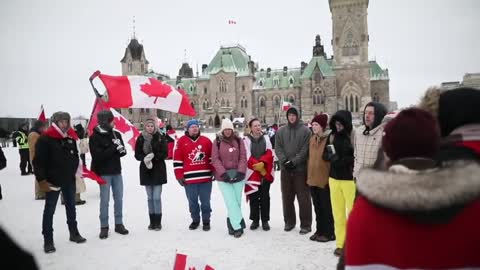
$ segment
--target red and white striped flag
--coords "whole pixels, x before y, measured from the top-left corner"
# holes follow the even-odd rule
[[[182,89],[176,89],[170,85],[156,79],[143,76],[112,76],[98,73],[98,77],[100,78],[104,85],[108,94],[107,105],[113,108],[151,108],[158,109],[195,117],[196,113],[190,102],[187,93]]]
[[[214,268],[198,259],[184,254],[177,253],[176,255],[175,264],[173,270],[214,270]]]
[[[287,111],[291,106],[292,108],[292,103],[287,101],[283,101],[282,104],[282,109],[283,111]]]
[[[42,103],[39,115],[37,119],[38,120],[43,122],[47,122],[46,116],[45,113],[43,106],[43,105]]]

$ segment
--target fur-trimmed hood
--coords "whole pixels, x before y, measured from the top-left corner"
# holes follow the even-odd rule
[[[357,181],[357,186],[358,192],[368,200],[376,205],[399,212],[422,212],[435,211],[465,205],[475,200],[480,198],[480,165],[475,162],[464,162],[460,161],[447,168],[439,168],[420,171],[409,169],[405,166],[401,165],[394,165],[387,171],[381,171],[370,169],[365,169],[360,171]]]

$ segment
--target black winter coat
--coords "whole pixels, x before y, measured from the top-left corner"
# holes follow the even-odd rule
[[[64,187],[75,183],[75,176],[79,163],[78,152],[76,142],[71,138],[53,138],[47,135],[41,135],[38,140],[35,146],[35,155],[33,162],[35,176],[37,181],[47,180],[47,181],[55,186]]]
[[[152,160],[153,168],[148,170],[143,160],[146,155],[143,150],[143,146],[145,142],[144,136],[140,135],[137,139],[135,149],[135,157],[140,163],[139,169],[140,177],[140,185],[146,186],[153,185],[161,185],[167,183],[167,177],[165,159],[168,154],[167,140],[166,136],[162,135],[158,132],[153,135],[151,143],[154,156]]]
[[[91,170],[99,175],[114,175],[121,174],[121,165],[120,158],[126,155],[126,148],[123,154],[117,150],[117,146],[114,142],[115,138],[120,139],[122,145],[125,146],[122,138],[120,133],[116,131],[110,130],[111,131],[102,132],[96,127],[93,133],[89,139],[89,147],[92,159],[91,164]],[[115,137],[113,136],[115,131]]]
[[[0,146],[0,170],[4,169],[6,167],[7,163],[7,161],[3,152],[2,148]]]
[[[333,144],[336,153],[332,156],[329,155],[329,151],[325,148],[324,155],[324,159],[330,162],[330,172],[329,176],[337,180],[353,180],[354,153],[354,149],[350,137],[352,129],[352,120],[351,113],[344,110],[340,110],[332,116],[329,124],[332,131],[333,140]],[[341,132],[337,132],[335,124],[337,120],[345,127]]]

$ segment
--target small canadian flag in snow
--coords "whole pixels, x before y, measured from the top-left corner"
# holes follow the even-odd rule
[[[176,256],[174,268],[173,270],[214,270],[214,268],[206,264],[200,260],[196,258],[183,254],[177,253]]]
[[[234,20],[228,20],[228,24],[236,24],[238,23]]]

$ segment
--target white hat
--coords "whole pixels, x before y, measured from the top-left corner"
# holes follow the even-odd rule
[[[234,130],[234,128],[233,124],[230,119],[226,118],[225,117],[222,121],[221,127],[221,131],[219,132],[223,132],[226,129],[230,129]]]

